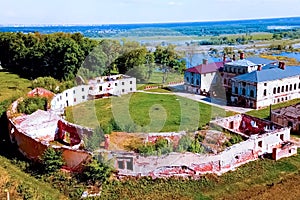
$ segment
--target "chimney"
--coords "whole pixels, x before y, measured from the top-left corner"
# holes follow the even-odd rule
[[[242,51],[240,54],[240,59],[243,60],[244,58],[244,53]]]
[[[235,61],[236,59],[236,57],[234,53],[232,60]]]
[[[260,71],[262,70],[262,65],[261,64],[259,65],[258,66],[257,70]]]
[[[203,65],[205,65],[209,62],[208,61],[207,59],[203,59]]]
[[[284,70],[285,70],[285,62],[281,62],[281,69]]]
[[[223,61],[225,64],[226,60],[226,54],[224,54],[223,57]]]

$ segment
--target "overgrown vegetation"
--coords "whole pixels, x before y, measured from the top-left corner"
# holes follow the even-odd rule
[[[103,130],[99,127],[97,127],[94,131],[92,135],[90,136],[86,136],[86,134],[83,138],[84,143],[85,147],[87,150],[92,152],[100,148],[100,143],[104,141],[104,135]]]
[[[43,110],[47,110],[47,98],[43,97],[27,97],[20,101],[17,107],[18,112],[20,113],[31,114],[39,109]]]
[[[41,161],[42,159],[42,164],[44,173],[52,173],[56,172],[61,169],[61,168],[64,164],[64,161],[62,157],[62,153],[60,150],[56,150],[51,147],[50,147],[46,149],[42,156]]]

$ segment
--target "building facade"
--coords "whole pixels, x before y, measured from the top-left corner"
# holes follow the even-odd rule
[[[89,81],[87,85],[80,85],[64,91],[56,95],[51,102],[51,110],[61,110],[66,107],[73,106],[88,100],[99,98],[106,96],[116,95],[117,96],[128,93],[136,91],[136,80],[134,77],[130,77],[126,75],[114,75],[112,76],[98,77]]]
[[[186,70],[184,74],[184,82],[185,82],[184,86],[187,91],[198,94],[209,94],[213,92],[211,89],[221,81],[220,73],[219,73],[222,69],[224,65],[224,62],[221,62],[207,63],[207,60],[204,59],[202,64]]]
[[[300,97],[300,66],[288,66],[286,67],[284,63],[280,61],[279,65],[270,65],[263,67],[259,67],[258,70],[245,74],[237,76],[232,79],[231,88],[232,86],[231,102],[235,105],[258,109],[269,106],[269,105],[287,101],[298,98]]]

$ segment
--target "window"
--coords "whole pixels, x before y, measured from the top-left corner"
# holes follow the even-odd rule
[[[125,91],[123,88],[122,90],[123,94]]]
[[[130,84],[132,84],[132,81],[130,81]]]
[[[203,74],[204,77],[206,77],[206,74]]]
[[[298,85],[298,89],[300,89],[300,82]]]
[[[60,100],[62,100],[62,96],[60,96]]]
[[[277,88],[277,93],[280,93],[280,87]]]
[[[186,77],[187,82],[189,82],[189,77]]]
[[[297,84],[295,82],[294,86],[294,90],[298,89],[297,88]]]
[[[246,91],[244,87],[242,90],[242,95],[246,95]]]
[[[122,86],[123,85],[126,83],[122,82]]]
[[[276,94],[276,88],[273,88],[273,94]]]
[[[102,91],[102,86],[99,86],[99,91]]]
[[[280,138],[283,142],[284,138],[284,134],[280,134]]]
[[[74,98],[74,102],[76,102],[76,98]]]
[[[118,160],[118,168],[121,169],[125,169],[125,164],[123,160]]]
[[[115,86],[117,86],[117,83],[115,83]]]
[[[82,96],[82,99],[85,99],[85,96]]]
[[[82,88],[82,93],[84,90],[84,88]]]
[[[262,148],[262,141],[259,141],[258,144],[258,146]]]
[[[68,97],[68,93],[66,93],[66,97]]]
[[[288,92],[288,85],[286,85],[286,92]]]
[[[254,97],[254,91],[252,90],[250,90],[250,97]]]
[[[73,94],[75,94],[75,90],[73,90]]]
[[[288,90],[292,91],[292,84],[290,84],[290,89]]]
[[[132,88],[130,88],[130,91],[132,91]]]
[[[235,94],[238,94],[238,87],[235,87]]]
[[[247,86],[246,85],[246,82],[242,82],[243,87]]]
[[[263,93],[264,96],[267,96],[267,90],[265,89]]]
[[[199,85],[199,80],[197,79],[196,81],[196,85]]]
[[[281,91],[282,92],[284,92],[284,86],[282,86]]]
[[[267,86],[267,83],[264,83],[264,86]]]

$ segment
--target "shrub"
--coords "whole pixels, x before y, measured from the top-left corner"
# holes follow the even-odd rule
[[[179,141],[177,151],[181,152],[188,151],[188,150],[191,145],[193,141],[194,140],[190,139],[192,138],[186,135],[185,135],[181,137]]]
[[[64,161],[62,157],[62,151],[53,149],[54,148],[50,147],[46,149],[46,150],[43,154],[41,159],[42,161],[43,169],[45,173],[52,173],[58,171],[64,165]]]
[[[90,182],[94,184],[100,182],[98,183],[103,183],[107,181],[110,176],[112,172],[112,170],[109,166],[109,165],[103,162],[99,162],[97,159],[93,158],[89,163],[85,165],[84,170],[82,174],[82,177],[84,181]]]
[[[48,109],[47,108],[47,98],[43,97],[27,97],[29,98],[25,98],[21,103],[20,101],[17,107],[18,112],[27,114],[31,114],[37,110],[39,109],[44,110]]]
[[[59,81],[55,79],[52,77],[40,77],[32,81],[32,86],[33,88],[40,87],[44,88],[55,93],[57,93],[59,90]]]
[[[97,127],[94,131],[92,135],[88,137],[88,136],[83,137],[84,142],[85,146],[86,149],[90,151],[94,151],[100,147],[100,143],[104,141],[104,134],[101,128],[99,127]]]

